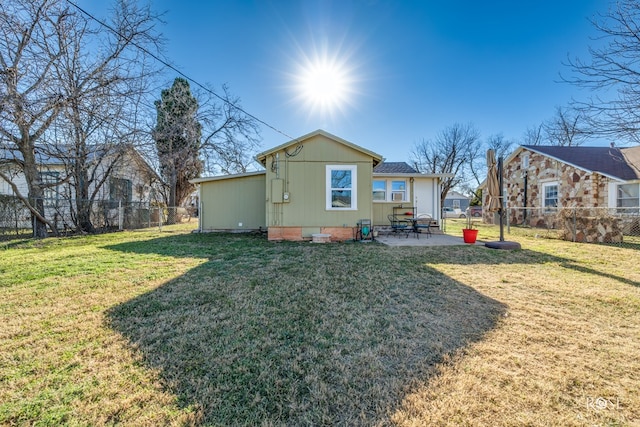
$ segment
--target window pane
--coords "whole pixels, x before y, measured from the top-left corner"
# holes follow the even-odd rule
[[[386,181],[382,180],[374,180],[373,183],[373,190],[376,191],[385,191],[386,189]]]
[[[544,187],[544,207],[558,207],[558,185],[548,185]]]
[[[404,181],[393,181],[391,182],[392,192],[392,200],[395,201],[405,201],[406,199],[405,195],[406,193],[406,182]]]
[[[623,185],[618,185],[618,198],[638,198],[639,196],[640,184],[627,184]]]
[[[382,180],[374,180],[373,183],[373,200],[376,201],[385,201],[386,199],[386,181]]]
[[[385,191],[374,191],[373,194],[373,200],[376,201],[385,201],[386,199],[386,195]]]
[[[640,202],[640,184],[626,184],[624,185],[619,185],[618,190],[617,207],[638,207]]]
[[[351,190],[332,190],[331,195],[331,206],[339,208],[351,208]]]
[[[406,185],[405,181],[392,181],[392,191],[404,191],[406,186]]]
[[[331,188],[351,188],[351,170],[331,170]]]

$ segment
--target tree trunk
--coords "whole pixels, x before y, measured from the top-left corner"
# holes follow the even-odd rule
[[[41,221],[35,214],[32,214],[33,234],[34,238],[44,238],[48,237],[47,227],[46,223]],[[40,214],[40,215],[44,217],[44,201],[42,197],[37,198],[33,199],[33,205]]]
[[[85,163],[85,156],[78,156],[80,159],[76,159],[75,172],[75,190],[77,217],[77,226],[79,231],[89,233],[96,232],[91,220],[91,213],[92,203],[89,197],[89,178],[87,170],[83,166]]]

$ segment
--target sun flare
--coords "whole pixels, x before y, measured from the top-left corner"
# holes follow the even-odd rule
[[[345,108],[347,104],[351,102],[351,97],[354,91],[354,79],[345,63],[336,59],[324,58],[308,59],[298,67],[298,71],[295,75],[295,90],[297,94],[296,98],[301,101],[312,111],[327,114],[332,114]]]
[[[302,92],[304,97],[309,99],[313,103],[325,107],[330,107],[334,104],[340,104],[348,89],[348,80],[345,72],[334,64],[319,63],[317,64],[310,64],[310,67],[305,70],[300,80]]]

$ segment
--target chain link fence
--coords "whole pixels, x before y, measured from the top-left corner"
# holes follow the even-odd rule
[[[79,232],[83,221],[82,216],[78,214],[79,207],[83,207],[95,232],[100,233],[115,231],[147,228],[196,221],[198,212],[196,208],[170,207],[160,206],[156,203],[142,202],[132,202],[126,203],[107,200],[79,203],[74,200],[65,201],[50,199],[43,199],[45,218],[51,223],[48,227],[50,232],[53,227],[61,235],[67,235]],[[0,238],[5,240],[24,237],[31,237],[33,232],[31,212],[26,207],[23,202],[14,196],[8,196],[0,195]]]
[[[598,243],[623,245],[640,249],[640,208],[597,208],[575,207],[572,208],[507,208],[505,212],[504,223],[507,234],[524,235],[558,239],[582,243]],[[500,223],[498,213],[489,213],[484,215],[485,222],[496,224]]]

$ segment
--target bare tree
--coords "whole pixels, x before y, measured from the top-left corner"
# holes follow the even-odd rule
[[[523,145],[530,145],[534,146],[543,144],[543,124],[539,124],[539,125],[528,127],[525,131],[522,138],[523,140]]]
[[[424,140],[416,144],[411,153],[412,162],[415,168],[422,173],[449,173],[455,176],[442,179],[441,202],[444,205],[444,200],[449,190],[468,180],[468,166],[477,157],[480,144],[480,134],[472,124],[461,125],[457,123],[446,128],[439,133],[434,140]]]
[[[159,18],[146,6],[141,6],[129,0],[121,0],[114,11],[109,23],[109,31],[90,20],[78,19],[75,25],[69,27],[67,36],[74,51],[65,50],[61,61],[54,67],[67,101],[62,111],[62,132],[65,136],[60,158],[64,160],[72,179],[73,197],[72,212],[77,228],[91,233],[94,229],[91,219],[91,212],[96,198],[108,180],[114,167],[125,153],[133,146],[143,129],[136,121],[138,113],[135,109],[147,90],[147,82],[155,74],[155,69],[147,64],[146,57],[140,46],[149,51],[159,51],[158,36],[153,29]],[[89,54],[90,45],[98,42],[105,47],[97,54]]]
[[[212,95],[213,91],[199,91],[197,96],[200,101],[200,107],[198,117],[203,126],[202,134],[203,138],[200,153],[204,160],[205,172],[209,174],[223,174],[244,173],[253,161],[253,157],[260,145],[261,140],[259,124],[254,118],[246,114],[241,108],[240,99],[232,95],[227,86],[223,84],[221,95]]]
[[[617,137],[636,142],[640,140],[640,3],[634,0],[622,0],[614,3],[607,14],[591,21],[600,34],[597,40],[598,46],[589,48],[590,60],[573,59],[569,58],[566,64],[570,70],[570,75],[563,77],[565,81],[596,92],[594,96],[585,101],[574,101],[573,106],[578,109],[587,121],[590,133],[599,136]]]
[[[32,215],[35,236],[44,238],[47,234],[47,225],[54,229],[51,222],[45,218],[43,196],[48,184],[43,181],[39,173],[36,149],[36,142],[40,140],[57,117],[64,103],[64,97],[56,91],[57,85],[52,72],[53,65],[58,61],[67,42],[64,38],[65,24],[71,13],[60,2],[50,1],[7,1],[0,2],[0,68],[3,77],[1,89],[0,130],[6,150],[13,153],[12,163],[22,171],[28,188],[28,195],[23,195],[15,183],[4,173],[0,172],[0,177],[9,183],[18,197],[28,208]]]
[[[459,183],[458,186],[462,191],[472,196],[474,203],[482,200],[479,188],[480,184],[485,180],[487,172],[486,153],[488,149],[493,149],[497,157],[503,157],[507,156],[515,144],[512,140],[506,139],[502,133],[498,133],[489,136],[481,143],[474,144],[474,148],[470,152],[470,158],[466,167],[468,170],[468,179],[464,182]]]
[[[548,145],[565,146],[578,146],[585,142],[588,133],[584,131],[582,127],[584,123],[582,111],[573,111],[557,106],[555,114],[552,118],[546,121],[542,125],[542,129],[544,133],[544,140]]]
[[[139,90],[144,75],[139,46],[155,46],[157,38],[153,28],[157,21],[148,8],[140,7],[131,0],[120,0],[117,4],[107,30],[62,0],[9,0],[0,4],[0,21],[2,28],[0,43],[0,66],[5,69],[0,120],[0,131],[8,145],[15,146],[19,154],[13,159],[25,175],[29,196],[22,195],[15,186],[14,191],[30,210],[34,218],[34,235],[41,238],[47,234],[47,225],[55,234],[56,228],[45,216],[43,197],[46,186],[57,186],[61,182],[43,182],[39,175],[36,150],[47,156],[54,156],[66,163],[68,175],[62,178],[73,183],[78,227],[88,232],[93,229],[89,216],[91,201],[106,178],[94,176],[97,170],[109,172],[109,165],[98,169],[97,164],[105,159],[117,160],[118,154],[111,149],[123,142],[131,143],[131,128],[127,121],[132,90]],[[88,191],[93,188],[93,197]]]

